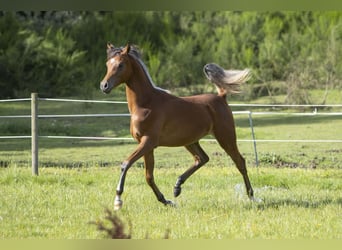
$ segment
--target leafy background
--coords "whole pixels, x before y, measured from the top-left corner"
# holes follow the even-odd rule
[[[33,91],[39,92],[40,96],[78,96],[88,98],[98,89],[99,83],[105,73],[105,47],[108,40],[121,47],[128,42],[139,46],[143,54],[143,59],[157,85],[180,93],[185,90],[197,93],[206,91],[205,79],[202,72],[203,65],[212,61],[226,68],[252,68],[254,75],[245,92],[244,98],[249,100],[260,96],[282,94],[286,96],[284,103],[313,103],[308,90],[313,89],[324,90],[319,102],[325,103],[327,94],[334,89],[342,89],[342,62],[338,57],[342,52],[342,12],[298,11],[276,11],[268,12],[242,11],[184,11],[180,12],[168,11],[113,11],[109,12],[93,11],[89,12],[63,11],[24,11],[12,12],[0,11],[0,98],[26,97]]]

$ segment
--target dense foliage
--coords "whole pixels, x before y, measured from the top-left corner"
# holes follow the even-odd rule
[[[41,96],[62,96],[75,95],[89,97],[97,87],[105,72],[105,42],[110,41],[117,46],[123,46],[128,42],[138,45],[142,51],[144,60],[154,81],[160,86],[170,89],[181,87],[190,89],[192,93],[204,91],[205,81],[202,71],[203,65],[209,62],[215,62],[226,68],[252,68],[254,75],[246,95],[249,98],[262,95],[284,94],[288,103],[311,103],[306,89],[315,88],[325,89],[327,94],[332,87],[342,89],[342,61],[338,59],[342,52],[342,12],[336,12],[196,12],[72,12],[51,11],[47,12],[0,12],[0,98],[19,97],[26,96],[33,91],[39,92]]]

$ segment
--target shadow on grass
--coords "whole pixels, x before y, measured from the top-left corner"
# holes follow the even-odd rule
[[[315,209],[324,207],[330,205],[335,205],[342,206],[342,198],[339,198],[335,200],[330,198],[314,201],[310,201],[302,199],[288,198],[284,198],[286,199],[269,200],[265,200],[265,201],[261,203],[257,203],[256,207],[261,210],[271,209],[269,208],[277,209],[281,207],[288,207],[307,208],[311,208]],[[253,204],[254,205],[250,207],[254,207],[255,205]]]

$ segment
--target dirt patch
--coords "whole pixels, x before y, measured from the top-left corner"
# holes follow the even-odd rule
[[[308,168],[309,166],[296,162],[290,161],[287,160],[282,158],[280,155],[272,154],[271,154],[268,153],[260,157],[259,162],[260,163],[268,165],[272,165],[273,167],[280,168]],[[315,164],[310,167],[312,168],[316,168],[316,164]]]

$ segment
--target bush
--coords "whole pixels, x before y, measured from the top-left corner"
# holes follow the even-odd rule
[[[330,89],[342,88],[342,61],[337,58],[342,52],[342,14],[338,12],[235,12],[228,11],[162,12],[147,11],[143,12],[80,12],[50,11],[48,12],[0,12],[0,86],[2,90],[0,94],[1,98],[27,96],[29,92],[36,91],[45,96],[62,96],[74,95],[89,96],[94,89],[98,89],[99,82],[105,73],[106,44],[109,40],[118,47],[129,43],[138,45],[142,51],[143,59],[155,83],[160,86],[169,89],[187,88],[192,93],[200,93],[206,91],[207,82],[201,70],[206,63],[215,62],[225,68],[239,69],[248,67],[252,69],[254,76],[250,82],[249,99],[265,94],[274,95],[279,93],[279,89],[269,88],[270,82],[285,82],[286,90],[281,89],[281,93],[287,95],[286,103],[308,103],[312,102],[307,90],[313,88],[326,90],[321,102],[324,103]]]
[[[75,45],[77,43],[67,36],[63,28],[49,27],[41,31],[32,29],[32,27],[27,28],[12,16],[14,15],[10,13],[0,19],[0,30],[6,28],[9,19],[14,23],[10,31],[12,36],[1,36],[1,43],[6,44],[0,54],[0,60],[2,66],[0,70],[6,73],[0,75],[0,84],[8,86],[3,93],[1,90],[1,97],[27,97],[32,92],[37,92],[42,96],[61,96],[84,93],[82,89],[86,86],[85,81],[85,76],[84,59],[85,51],[76,50]]]

